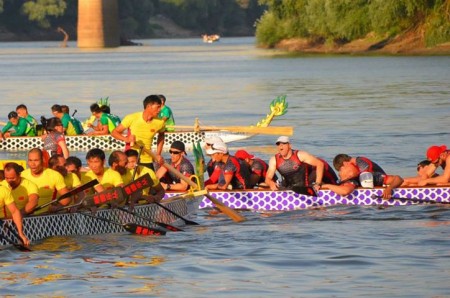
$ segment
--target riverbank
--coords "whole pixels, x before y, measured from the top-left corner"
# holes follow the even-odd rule
[[[278,43],[274,48],[285,50],[291,52],[307,53],[328,54],[389,54],[393,55],[397,54],[406,55],[450,55],[450,42],[445,43],[432,47],[426,47],[423,36],[418,33],[412,32],[385,39],[376,38],[372,35],[348,43],[338,44],[329,44],[325,42],[318,41],[314,42],[306,39],[290,39],[284,40]]]

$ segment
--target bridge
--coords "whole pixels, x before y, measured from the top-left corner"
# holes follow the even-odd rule
[[[117,47],[120,45],[120,34],[118,10],[118,0],[79,0],[78,4],[77,45],[80,48],[94,48]]]

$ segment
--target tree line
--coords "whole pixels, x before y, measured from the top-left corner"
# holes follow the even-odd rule
[[[450,41],[450,0],[260,0],[260,4],[265,5],[269,8],[257,22],[256,36],[259,44],[268,47],[274,47],[280,40],[294,38],[303,38],[312,42],[338,44],[346,43],[372,34],[376,37],[387,38],[413,30],[423,34],[426,45],[431,46],[441,43]]]
[[[121,35],[127,38],[153,38],[158,25],[149,23],[149,19],[154,16],[162,15],[172,20],[178,25],[183,28],[199,34],[218,34],[226,36],[254,35],[255,29],[254,25],[256,21],[263,13],[266,7],[257,0],[119,0],[119,12]],[[0,27],[22,36],[28,36],[39,35],[47,31],[57,36],[56,27],[62,27],[72,36],[76,34],[78,0],[36,0],[30,1],[0,0]]]

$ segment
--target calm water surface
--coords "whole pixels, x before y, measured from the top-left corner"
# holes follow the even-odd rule
[[[55,43],[0,43],[0,120],[5,121],[7,113],[23,102],[34,116],[50,116],[50,106],[56,103],[67,104],[83,120],[89,115],[89,105],[101,97],[109,96],[113,112],[121,116],[141,109],[144,96],[155,93],[165,94],[179,124],[192,124],[196,116],[205,125],[247,125],[256,123],[268,112],[270,101],[279,95],[286,94],[290,112],[274,121],[274,125],[292,125],[295,129],[293,145],[331,161],[337,153],[364,155],[378,162],[389,172],[405,176],[414,175],[415,165],[425,157],[426,148],[431,144],[450,144],[450,57],[334,56],[294,56],[275,51],[256,49],[251,38],[223,39],[217,44],[203,44],[200,39],[172,40],[144,40],[144,46],[92,51],[77,49],[74,44],[63,50]],[[74,296],[91,293],[95,296],[221,297],[324,297],[379,296],[398,297],[450,297],[448,282],[450,275],[450,209],[437,206],[413,206],[382,209],[340,206],[332,208],[269,214],[245,212],[248,222],[237,224],[222,216],[212,217],[201,211],[196,219],[201,225],[187,228],[185,233],[171,233],[161,238],[144,238],[124,234],[87,237],[62,237],[49,239],[35,244],[31,253],[20,253],[11,249],[0,251],[0,295],[35,296]],[[272,155],[275,136],[259,136],[231,145],[231,151],[243,147],[266,160]],[[0,152],[1,159],[25,158],[25,152]],[[86,152],[74,152],[83,158]]]

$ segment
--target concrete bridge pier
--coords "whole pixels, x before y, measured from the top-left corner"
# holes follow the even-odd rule
[[[120,46],[119,18],[118,15],[118,0],[78,0],[78,5],[77,44],[79,48],[97,48],[116,47]]]

